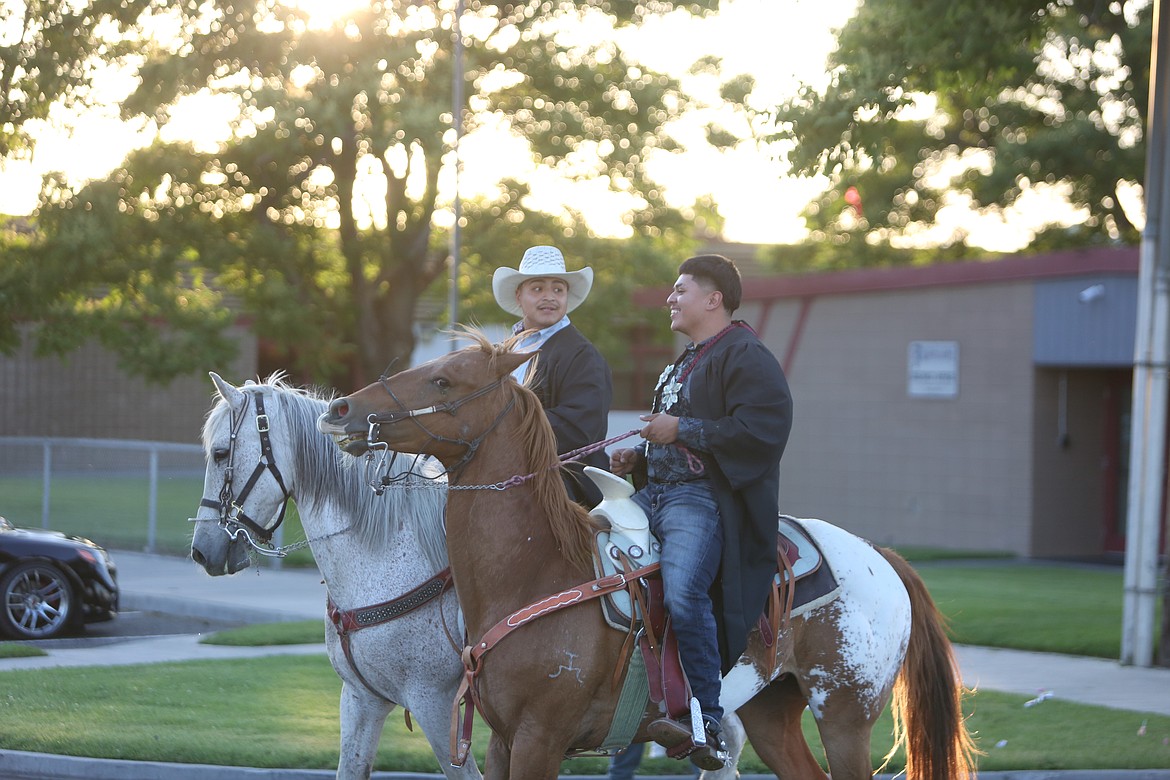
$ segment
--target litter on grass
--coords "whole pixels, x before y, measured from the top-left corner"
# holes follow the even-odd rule
[[[1038,696],[1024,703],[1024,708],[1029,708],[1044,701],[1053,697],[1053,692],[1049,690],[1045,690],[1040,692]]]

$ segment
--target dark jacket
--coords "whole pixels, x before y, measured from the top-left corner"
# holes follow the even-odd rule
[[[688,380],[691,415],[700,421],[709,451],[700,453],[718,498],[724,538],[721,572],[713,592],[723,666],[725,674],[746,648],[747,636],[763,612],[776,569],[779,502],[779,466],[791,429],[793,405],[785,375],[775,357],[750,329],[742,327],[729,330],[701,359]]]
[[[603,356],[574,326],[569,325],[553,335],[540,347],[530,385],[539,398],[556,436],[558,454],[563,454],[606,439],[608,431],[608,418],[613,396],[611,371]],[[601,500],[600,492],[581,471],[586,464],[608,471],[609,457],[603,450],[581,458],[569,465],[565,475],[566,487],[574,500],[590,508]]]

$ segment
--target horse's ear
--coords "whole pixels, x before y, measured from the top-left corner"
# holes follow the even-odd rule
[[[245,399],[243,393],[226,381],[215,372],[208,372],[219,394],[230,406],[237,407],[241,405]]]
[[[494,365],[498,376],[504,376],[511,373],[518,367],[538,354],[538,351],[527,353],[504,352],[498,355]]]

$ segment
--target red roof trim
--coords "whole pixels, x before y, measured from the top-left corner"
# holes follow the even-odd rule
[[[1095,247],[1027,256],[1016,256],[990,261],[970,261],[919,266],[861,269],[743,279],[743,301],[755,301],[781,298],[862,293],[941,286],[996,283],[1057,277],[1107,273],[1137,274],[1139,265],[1139,247]],[[662,306],[671,289],[665,286],[636,290],[633,297],[634,303],[641,306]]]

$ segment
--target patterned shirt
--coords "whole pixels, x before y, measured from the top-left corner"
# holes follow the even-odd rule
[[[688,345],[678,360],[664,369],[657,383],[652,411],[665,413],[679,418],[678,440],[670,445],[648,444],[645,453],[649,478],[656,482],[684,482],[706,479],[706,469],[697,453],[707,451],[701,421],[690,416],[690,377],[701,349],[707,342]]]

